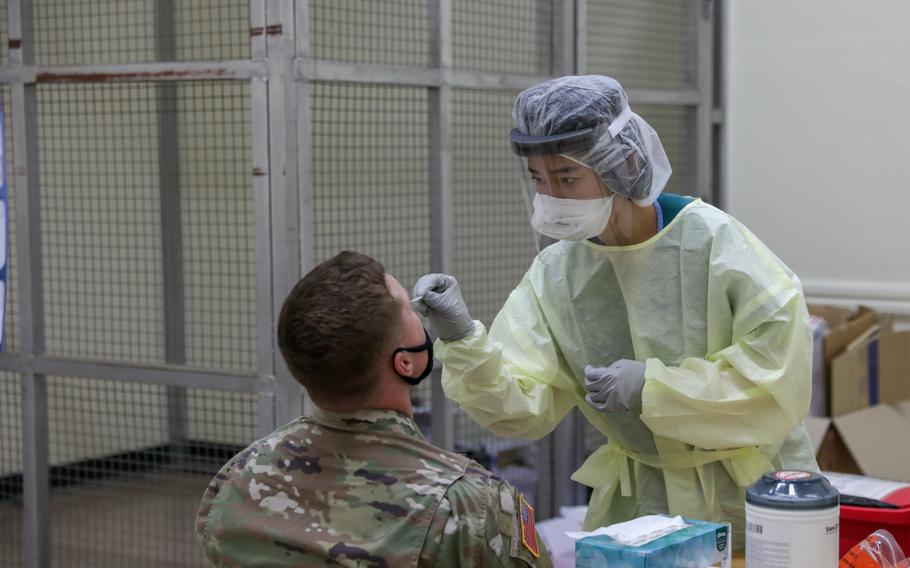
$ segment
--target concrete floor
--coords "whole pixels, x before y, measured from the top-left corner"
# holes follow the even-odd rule
[[[194,517],[200,498],[211,477],[206,475],[164,472],[136,475],[52,491],[50,502],[52,549],[52,566],[63,568],[175,568],[208,566],[194,538]],[[0,568],[21,567],[22,508],[21,504],[0,504]]]

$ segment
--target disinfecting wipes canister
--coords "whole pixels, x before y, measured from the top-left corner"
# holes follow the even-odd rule
[[[746,568],[830,568],[838,565],[839,513],[839,494],[824,477],[816,473],[789,470],[767,473],[746,491]]]

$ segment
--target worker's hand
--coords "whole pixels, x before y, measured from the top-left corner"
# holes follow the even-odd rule
[[[645,364],[637,361],[622,359],[616,361],[608,367],[593,367],[589,365],[584,368],[585,376],[586,401],[598,410],[611,413],[618,412],[627,412],[641,407],[641,399],[644,382]]]
[[[461,294],[457,280],[453,276],[446,274],[429,274],[420,278],[413,289],[412,302],[415,311],[429,318],[430,325],[439,338],[445,341],[450,341],[462,338],[472,333],[474,329],[474,324]]]

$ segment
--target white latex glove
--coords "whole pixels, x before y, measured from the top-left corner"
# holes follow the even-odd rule
[[[641,407],[641,399],[644,383],[645,363],[626,359],[616,361],[608,367],[593,367],[589,365],[585,367],[585,377],[586,401],[598,410],[611,413],[618,412],[627,412]]]
[[[414,287],[412,303],[415,311],[429,318],[431,327],[438,337],[444,341],[451,341],[462,338],[472,333],[474,329],[474,323],[461,294],[457,280],[453,276],[446,274],[428,274],[420,278]]]

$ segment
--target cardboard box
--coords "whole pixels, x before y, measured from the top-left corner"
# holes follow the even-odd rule
[[[844,350],[848,344],[857,338],[877,322],[876,312],[861,305],[856,311],[831,306],[819,305],[809,305],[808,309],[810,314],[822,317],[828,325],[829,330],[824,340],[824,352],[826,361],[830,361]]]
[[[879,326],[875,324],[849,344],[828,363],[828,384],[829,416],[838,416],[878,404],[878,386],[879,382],[878,365],[879,348],[878,337]]]
[[[851,454],[864,475],[900,481],[910,481],[910,441],[910,422],[896,407],[888,405],[880,405],[833,419],[834,424]]]
[[[806,426],[816,454],[816,459],[821,470],[855,474],[862,474],[862,471],[837,430],[833,425],[831,418],[819,417],[807,417]]]
[[[897,404],[910,400],[910,331],[893,332],[890,325],[885,326],[879,340],[879,360],[878,365],[879,379],[878,392],[880,402],[891,404]]]
[[[812,315],[809,320],[813,336],[812,379],[812,386],[810,408],[809,412],[810,416],[828,416],[827,372],[826,367],[827,363],[824,356],[824,338],[827,334],[829,329],[826,320],[818,316]]]
[[[824,336],[819,344],[818,337],[814,338],[813,372],[812,377],[812,395],[810,414],[814,416],[830,416],[855,410],[869,405],[868,395],[864,390],[857,400],[856,395],[864,381],[864,375],[861,369],[869,366],[867,337],[871,341],[870,331],[876,324],[878,318],[872,309],[861,307],[855,311],[826,305],[808,305],[809,313],[824,320]],[[835,365],[834,361],[841,356],[845,357]],[[836,377],[837,392],[832,388]],[[819,331],[817,321],[814,330]]]
[[[818,377],[819,356],[814,358],[812,415],[836,417],[882,403],[893,404],[910,399],[910,332],[894,332],[890,320],[879,320],[874,311],[861,306],[856,312],[827,306],[810,306],[810,312],[825,319],[829,327],[823,341],[825,373],[823,378]],[[825,412],[821,411],[821,406],[826,406]]]
[[[896,404],[910,399],[910,332],[894,332],[890,329],[875,325],[849,345],[830,364],[829,386],[830,416],[836,417],[879,404]]]
[[[821,397],[827,404],[825,417],[815,416],[807,418],[806,425],[813,443],[819,465],[824,470],[910,481],[910,389],[910,332],[893,332],[891,321],[879,319],[873,310],[863,307],[855,311],[827,306],[814,305],[809,307],[810,314],[824,318],[829,328],[823,340],[823,359],[825,363],[824,390],[819,394],[819,379],[813,376],[813,404]],[[813,414],[818,414],[818,404],[813,407]]]
[[[858,474],[885,479],[910,482],[910,442],[910,400],[897,405],[877,405],[831,419],[815,417],[807,418],[807,429],[817,450],[817,459],[821,470]]]
[[[896,405],[897,409],[910,421],[910,399],[902,402]]]

